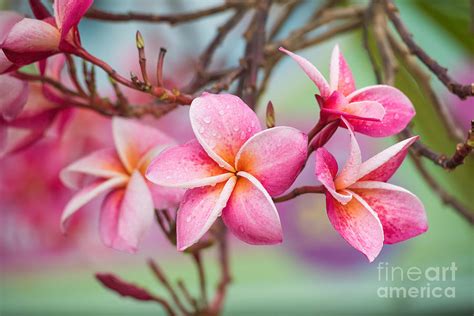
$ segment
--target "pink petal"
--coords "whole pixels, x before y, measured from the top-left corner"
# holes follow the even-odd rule
[[[384,118],[385,114],[385,108],[379,103],[375,101],[361,101],[359,102],[352,102],[348,104],[343,108],[343,112],[358,117],[362,119],[366,119],[374,121],[380,121]],[[349,121],[354,128],[355,124],[362,123],[366,122],[353,122],[353,120],[347,117]]]
[[[335,185],[333,180],[337,173],[338,169],[337,162],[332,154],[327,151],[324,147],[316,149],[316,156],[315,173],[318,180],[327,190],[335,199],[341,203],[346,204],[352,199],[352,196],[347,194],[343,194],[336,191]]]
[[[364,181],[356,183],[349,188],[358,194],[377,214],[382,224],[385,238],[383,243],[390,244],[400,242],[417,236],[427,231],[428,227],[427,219],[423,204],[414,194],[400,187],[387,183],[375,181]]]
[[[353,193],[354,198],[345,205],[339,203],[330,196],[332,195],[326,194],[326,201],[327,213],[330,221],[333,226],[346,241],[355,248],[366,255],[371,263],[378,255],[383,247],[384,237],[383,229],[381,223],[376,214],[364,200]]]
[[[162,146],[174,144],[174,140],[173,140],[162,132],[156,129],[140,123],[134,120],[114,117],[112,121],[112,128],[114,140],[117,152],[125,168],[130,172],[139,167],[140,161],[149,151],[160,145]]]
[[[384,182],[391,178],[391,177],[400,166],[408,153],[408,148],[420,137],[414,136],[389,147],[366,161],[360,166],[359,177],[358,181],[380,181]]]
[[[258,180],[248,173],[242,171],[238,173],[239,178],[230,198],[226,206],[222,212],[222,217],[225,223],[232,233],[241,240],[250,244],[263,245],[267,245],[281,243],[283,238],[281,225],[278,213],[274,204],[269,194]]]
[[[15,65],[6,57],[4,52],[0,48],[0,74],[3,74],[9,72],[18,68],[19,67]]]
[[[16,12],[12,11],[0,11],[0,45],[4,40],[8,34],[15,24],[22,20],[24,17]]]
[[[54,12],[56,23],[61,31],[61,38],[65,38],[71,28],[79,23],[81,18],[87,11],[92,4],[94,0],[54,0]]]
[[[183,145],[173,147],[163,151],[159,156],[152,161],[146,173],[147,179],[154,183],[164,186],[184,188],[190,188],[211,185],[225,181],[234,175],[221,167],[213,160],[209,157],[197,140],[194,139]]]
[[[34,19],[25,18],[13,26],[2,45],[3,49],[8,58],[7,50],[18,53],[49,52],[52,52],[58,50],[60,35],[58,29],[46,22]]]
[[[338,45],[336,45],[333,50],[331,58],[330,67],[330,86],[332,90],[336,90],[344,95],[348,95],[355,90],[355,83],[353,77],[352,72],[340,50]]]
[[[8,75],[0,75],[0,113],[5,120],[9,121],[15,118],[21,111],[25,105],[28,98],[28,83]]]
[[[192,103],[190,109],[190,118],[192,127],[197,139],[209,156],[214,160],[222,167],[230,171],[234,171],[235,157],[243,144],[252,136],[261,129],[259,121],[256,115],[241,99],[236,96],[228,94],[215,94],[203,93],[201,97],[196,98]]]
[[[101,194],[106,192],[114,188],[119,187],[123,185],[127,182],[127,178],[121,177],[115,177],[117,178],[112,178],[105,181],[101,179],[96,181],[85,187],[73,196],[64,209],[61,218],[61,229],[64,233],[67,220],[77,211],[93,199]]]
[[[370,101],[375,101],[381,104],[385,109],[385,114],[381,122],[360,122],[354,126],[355,131],[374,137],[381,137],[390,136],[398,133],[406,127],[415,114],[415,110],[409,99],[399,90],[393,87],[384,85],[376,85],[357,90],[350,94],[347,98],[349,102]]]
[[[154,206],[157,209],[176,209],[179,205],[185,193],[186,189],[174,188],[166,187],[154,184],[148,181],[147,180],[147,184],[153,200]]]
[[[359,170],[362,161],[360,148],[350,125],[344,117],[341,117],[341,119],[345,124],[349,132],[350,136],[350,149],[349,156],[343,168],[339,174],[336,178],[334,182],[335,186],[338,190],[343,189],[352,184],[359,178]]]
[[[279,50],[287,54],[294,60],[296,61],[301,68],[307,75],[317,86],[322,97],[325,98],[329,97],[331,93],[331,89],[329,85],[326,80],[313,64],[311,64],[308,60],[281,47],[280,46]]]
[[[242,146],[236,157],[236,168],[240,171],[245,171],[257,178],[271,196],[279,195],[289,188],[295,180],[304,164],[307,156],[307,136],[295,128],[283,127],[276,127],[262,131],[249,138],[246,143]]]
[[[109,179],[110,178],[123,176],[127,176],[127,172],[122,165],[114,149],[104,149],[92,153],[76,161],[61,171],[60,178],[65,185],[71,188],[77,188],[81,187],[84,176],[91,176]]]
[[[227,182],[218,184],[214,186],[207,186],[188,190],[185,195],[177,213],[177,250],[182,251],[194,244],[206,233],[222,211],[228,201],[236,183],[236,177],[231,177]]]
[[[104,244],[117,250],[133,253],[137,250],[139,242],[152,224],[154,219],[154,210],[152,198],[145,180],[139,172],[135,171],[132,175],[128,184],[125,190],[117,190],[109,194],[103,203],[100,220],[100,232]]]

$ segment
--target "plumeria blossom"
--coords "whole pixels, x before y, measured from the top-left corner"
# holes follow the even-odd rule
[[[320,116],[321,120],[328,121],[344,116],[351,125],[355,131],[374,137],[381,137],[390,136],[398,133],[405,128],[416,113],[411,102],[399,89],[386,85],[375,85],[356,90],[353,75],[345,59],[336,44],[333,50],[330,65],[330,77],[329,84],[316,67],[306,59],[283,48],[279,49],[294,59],[318,88],[320,94],[316,96],[321,109]]]
[[[15,12],[11,11],[0,11],[0,45],[2,44],[9,33],[13,26],[24,18],[23,16]],[[4,73],[13,70],[17,68],[10,60],[8,60],[3,51],[0,48],[0,73]]]
[[[252,244],[274,244],[282,242],[282,233],[279,215],[271,198],[284,192],[295,180],[303,165],[307,155],[307,135],[291,127],[276,127],[261,131],[260,123],[255,113],[238,97],[228,94],[217,95],[205,93],[193,101],[190,107],[190,117],[192,128],[196,138],[182,145],[166,150],[153,161],[147,171],[147,179],[162,186],[188,188],[177,213],[177,249],[183,250],[197,242],[209,229],[219,216],[234,235],[243,241]]]
[[[61,179],[66,186],[75,189],[80,189],[69,202],[64,209],[61,220],[62,229],[64,230],[66,222],[72,215],[91,200],[104,193],[108,192],[102,205],[100,217],[100,234],[104,243],[108,246],[121,251],[135,252],[142,237],[153,222],[154,215],[154,208],[161,209],[176,207],[183,194],[183,190],[165,188],[154,185],[146,180],[143,175],[152,158],[167,146],[175,142],[158,130],[130,120],[115,117],[112,122],[113,135],[115,148],[99,150],[71,164],[61,172]]]
[[[338,166],[334,157],[323,147],[319,148],[316,152],[316,176],[326,189],[326,206],[329,219],[333,226],[349,244],[366,255],[371,263],[380,252],[384,243],[389,244],[400,242],[416,236],[426,231],[428,227],[426,215],[422,202],[412,193],[398,186],[386,183],[400,166],[406,156],[409,146],[417,140],[418,136],[411,137],[392,146],[362,163],[360,149],[349,123],[343,118],[351,137],[350,153],[346,163],[338,175]]]
[[[32,8],[37,19],[24,18],[12,25],[8,33],[1,44],[1,48],[3,53],[10,62],[17,66],[26,65],[36,61],[42,60],[61,51],[66,52],[74,52],[80,45],[80,39],[77,26],[81,19],[93,2],[93,0],[55,0],[53,5],[54,13],[54,17],[51,16],[38,0],[32,1]]]
[[[57,128],[57,134],[61,135],[64,128],[71,117],[73,109],[61,105],[67,105],[67,99],[58,95],[49,85],[42,85],[42,83],[21,81],[7,74],[0,75],[0,93],[5,97],[0,100],[0,157],[9,154],[17,152],[35,143],[42,138],[54,123]],[[41,61],[40,73],[58,81],[61,81],[61,74],[65,61],[65,56],[61,54],[50,57],[47,61]]]

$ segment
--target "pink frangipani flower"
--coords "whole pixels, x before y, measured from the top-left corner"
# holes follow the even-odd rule
[[[67,105],[67,99],[63,97],[57,97],[57,92],[48,85],[44,85],[37,82],[28,82],[17,79],[7,74],[0,75],[0,92],[4,97],[0,102],[0,157],[17,152],[26,148],[35,143],[42,138],[52,125],[57,122],[57,127],[58,134],[61,134],[72,113],[73,109],[60,105]],[[46,60],[41,62],[40,73],[58,81],[61,81],[61,74],[65,61],[65,56],[61,54],[50,57]]]
[[[44,59],[61,51],[66,52],[73,52],[76,48],[80,47],[80,40],[77,26],[81,19],[93,2],[93,0],[55,0],[53,5],[54,11],[54,17],[50,16],[49,14],[39,1],[32,1],[32,8],[35,14],[38,19],[34,19],[26,18],[22,19],[12,26],[6,37],[1,44],[3,53],[9,61],[18,66],[25,65]]]
[[[321,120],[329,121],[344,116],[356,131],[374,137],[381,137],[390,136],[398,133],[406,127],[416,113],[411,102],[399,89],[386,85],[375,85],[356,90],[353,75],[345,59],[339,49],[337,44],[333,50],[330,65],[330,80],[329,84],[316,67],[307,60],[283,48],[279,49],[294,59],[318,88],[320,95],[316,95],[321,111],[320,116]]]
[[[104,243],[108,246],[121,251],[135,252],[142,237],[153,222],[154,214],[154,208],[162,209],[176,207],[183,194],[183,190],[164,188],[148,182],[143,175],[151,160],[155,156],[168,145],[173,144],[173,140],[158,130],[130,120],[114,117],[112,123],[115,148],[99,150],[71,164],[61,172],[61,179],[66,186],[80,190],[67,204],[62,214],[61,225],[64,231],[66,221],[79,209],[94,198],[104,193],[109,192],[102,205],[100,220],[100,234]]]
[[[407,153],[409,146],[417,140],[418,136],[409,138],[390,147],[362,163],[360,149],[349,123],[343,117],[342,119],[350,132],[351,140],[350,154],[346,163],[338,175],[338,166],[334,157],[323,147],[319,148],[316,152],[316,176],[326,189],[326,206],[329,219],[333,226],[349,244],[366,255],[371,263],[380,252],[384,243],[389,244],[400,242],[424,233],[428,228],[426,214],[422,202],[412,193],[402,188],[385,182],[392,176],[402,163]]]
[[[223,221],[235,236],[249,244],[274,244],[282,242],[282,232],[279,216],[271,197],[283,193],[295,180],[303,165],[307,155],[307,135],[291,127],[276,127],[262,131],[256,114],[238,97],[228,94],[218,95],[205,93],[193,101],[190,108],[190,120],[196,138],[182,145],[166,150],[153,161],[147,171],[147,179],[162,186],[188,188],[177,214],[177,248],[182,251],[197,242],[209,229],[218,217],[222,215]]]

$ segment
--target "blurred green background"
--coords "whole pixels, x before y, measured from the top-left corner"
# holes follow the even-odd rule
[[[474,311],[474,237],[472,227],[438,198],[423,181],[408,158],[391,182],[403,186],[421,198],[427,211],[430,226],[428,233],[401,244],[385,246],[380,256],[370,264],[336,234],[330,225],[324,210],[324,200],[319,196],[303,196],[290,203],[279,205],[286,241],[279,247],[254,247],[232,240],[231,249],[232,284],[225,309],[225,315],[442,315],[472,315]],[[166,295],[146,267],[145,259],[150,256],[156,259],[173,279],[180,277],[197,293],[197,283],[194,268],[188,259],[178,254],[158,237],[136,256],[121,254],[96,245],[92,253],[86,248],[51,257],[27,257],[12,264],[10,258],[3,257],[0,288],[0,315],[162,315],[160,306],[121,298],[100,286],[93,277],[95,272],[113,272],[127,280],[142,285],[155,293]],[[466,83],[474,81],[473,60],[473,38],[469,1],[405,1],[396,1],[403,18],[417,41],[429,54]],[[179,64],[179,54],[186,50],[196,57],[225,16],[210,21],[202,21],[174,29],[147,24],[131,23],[118,25],[85,20],[80,26],[82,39],[86,47],[126,73],[128,66],[119,64],[129,54],[133,54],[135,29],[144,30],[145,39],[151,38],[164,39],[172,62]],[[258,114],[263,122],[265,105],[270,98],[276,108],[277,125],[291,125],[307,131],[317,118],[313,85],[289,58],[284,58],[274,73],[268,90],[262,98]],[[362,43],[360,30],[336,38],[300,53],[315,64],[323,74],[328,74],[331,47],[337,42],[353,70],[358,88],[375,83],[374,75]],[[397,80],[397,86],[410,96],[416,108],[415,131],[421,135],[422,141],[440,152],[451,153],[456,146],[444,133],[429,103],[414,81],[403,70]],[[380,262],[406,270],[411,267],[427,268],[449,266],[453,261],[458,268],[454,281],[410,281],[406,279],[380,280],[377,268]],[[455,195],[472,210],[473,194],[474,162],[470,159],[465,165],[450,173],[425,163],[449,192]],[[128,1],[106,0],[96,2],[98,6],[117,11],[129,9],[159,12],[178,9],[187,11],[200,6],[212,6],[217,1]],[[381,298],[376,294],[380,287],[427,287],[455,287],[455,298]],[[473,100],[461,102],[452,97],[434,78],[435,89],[455,114],[461,112],[459,125],[465,126],[473,116]],[[394,139],[377,140],[361,137],[365,159],[392,143]],[[210,281],[209,293],[213,293],[217,271],[214,250],[207,250],[205,256]],[[329,146],[343,161],[348,135],[339,132]],[[309,15],[306,6],[319,5],[311,0],[292,15],[293,27]],[[230,51],[240,54],[242,44],[237,36],[235,41],[227,42],[223,53],[235,58]],[[27,1],[3,1],[3,8],[27,10]],[[298,184],[314,181],[310,164]],[[173,66],[167,66],[170,73]]]

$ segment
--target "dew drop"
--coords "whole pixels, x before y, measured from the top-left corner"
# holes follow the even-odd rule
[[[214,137],[218,136],[216,135],[218,134],[214,131],[210,134]]]
[[[207,124],[211,123],[211,119],[208,115],[208,117],[206,117],[202,120]]]
[[[204,127],[202,127],[199,129],[199,133],[203,134],[205,130]]]
[[[168,179],[171,179],[171,175],[168,175],[164,178]]]
[[[240,139],[242,139],[242,140],[246,138],[246,134],[243,130],[240,135]]]
[[[237,132],[238,130],[239,132],[239,127],[238,126],[234,126],[233,129],[233,131]]]
[[[243,226],[241,226],[243,225],[239,226],[240,233],[241,231],[242,233],[246,231],[245,230]]]
[[[188,216],[186,219],[187,224],[188,223],[191,222],[191,218],[192,220],[191,216]]]
[[[397,113],[395,113],[394,117],[395,119],[399,119],[399,114]]]
[[[250,128],[249,126],[247,129],[248,132],[251,132],[252,130],[251,126]]]
[[[251,126],[252,128],[255,127],[255,121],[251,121]]]
[[[219,115],[223,116],[225,113],[225,111],[223,110],[219,110],[218,114],[219,112]]]

